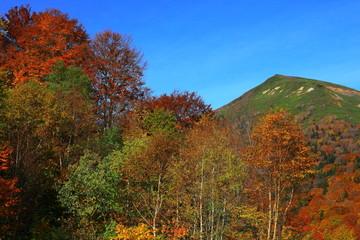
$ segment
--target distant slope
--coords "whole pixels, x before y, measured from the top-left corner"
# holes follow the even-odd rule
[[[271,108],[281,107],[289,111],[293,114],[301,121],[308,123],[318,121],[326,116],[335,116],[339,119],[344,120],[349,122],[360,123],[360,92],[350,88],[335,84],[316,80],[297,77],[292,77],[280,75],[275,75],[260,85],[252,89],[233,101],[217,110],[219,115],[232,119],[246,116],[252,118],[264,113]]]

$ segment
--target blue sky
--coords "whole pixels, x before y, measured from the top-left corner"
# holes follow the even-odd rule
[[[203,97],[206,102],[216,109],[231,101],[275,74],[304,77],[336,83],[360,90],[360,1],[356,0],[297,0],[139,0],[30,0],[0,0],[0,13],[4,14],[13,6],[29,3],[33,11],[41,11],[47,8],[56,8],[68,14],[72,18],[77,18],[85,27],[90,36],[107,29],[132,36],[134,45],[143,52],[149,68],[145,71],[145,81],[155,94],[169,93],[175,90],[183,90],[194,91]]]

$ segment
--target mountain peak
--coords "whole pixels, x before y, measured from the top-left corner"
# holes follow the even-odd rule
[[[266,112],[272,108],[277,107],[283,108],[289,111],[293,114],[301,121],[317,121],[325,116],[329,115],[352,122],[360,123],[360,92],[350,88],[327,82],[311,79],[275,74],[260,85],[252,89],[228,104],[218,109],[218,114],[232,118],[241,116],[254,117]]]

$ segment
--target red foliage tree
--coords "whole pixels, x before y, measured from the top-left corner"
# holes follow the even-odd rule
[[[152,111],[156,109],[160,109],[174,113],[176,117],[177,122],[181,128],[187,128],[192,126],[195,122],[199,121],[203,114],[208,114],[212,115],[213,113],[211,106],[206,104],[201,97],[194,92],[190,92],[186,91],[185,92],[174,91],[170,95],[164,94],[158,97],[152,97],[148,99],[144,102],[142,107],[149,111]]]
[[[120,116],[125,113],[133,107],[136,100],[144,98],[148,89],[144,87],[144,83],[142,79],[143,73],[146,66],[142,59],[143,55],[136,49],[131,46],[131,38],[122,35],[108,30],[95,35],[95,39],[91,42],[91,48],[93,53],[92,62],[95,69],[95,77],[94,86],[96,93],[96,98],[98,106],[98,112],[101,124],[104,128],[113,126]]]
[[[4,178],[5,173],[8,168],[10,163],[9,158],[10,150],[3,146],[4,147],[0,147],[0,238],[9,235],[10,230],[12,226],[12,221],[16,219],[16,208],[18,204],[18,199],[17,194],[20,190],[14,186],[16,185],[17,179],[8,179]]]
[[[65,14],[58,10],[54,9],[47,10],[43,12],[32,12],[30,6],[21,6],[10,9],[3,20],[7,24],[1,29],[0,42],[0,72],[7,73],[8,80],[10,84],[17,84],[25,81],[31,79],[42,82],[44,76],[52,71],[54,64],[61,60],[70,65],[75,65],[86,69],[86,62],[88,58],[88,36],[82,25],[78,24],[78,20],[69,18],[67,14]]]

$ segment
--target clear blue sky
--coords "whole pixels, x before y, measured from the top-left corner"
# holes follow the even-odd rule
[[[29,3],[34,11],[41,11],[47,8],[56,8],[79,20],[91,36],[107,28],[133,37],[134,45],[143,52],[148,64],[148,68],[145,74],[145,81],[155,94],[169,93],[173,90],[181,90],[195,91],[216,109],[236,98],[275,74],[279,74],[317,79],[343,85],[360,90],[360,0],[354,0],[243,0],[93,0],[0,0],[0,13],[4,13],[14,6]]]

